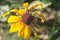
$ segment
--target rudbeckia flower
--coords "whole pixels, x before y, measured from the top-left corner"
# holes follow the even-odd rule
[[[37,4],[33,6],[30,8],[28,8],[28,3],[24,3],[23,5],[25,9],[18,9],[20,10],[16,9],[13,9],[6,13],[2,15],[4,17],[10,14],[10,12],[15,12],[16,14],[17,15],[13,15],[9,16],[8,21],[7,19],[8,23],[12,23],[9,31],[10,33],[17,32],[18,32],[18,36],[20,37],[20,36],[25,38],[29,38],[31,34],[31,28],[32,28],[34,27],[30,27],[30,25],[34,19],[35,18],[32,14],[31,16],[31,11],[36,7],[40,5],[40,4]],[[35,30],[33,29],[32,29],[35,36],[34,38],[38,37],[37,36],[37,34]],[[42,18],[40,19],[43,19],[43,16],[40,14]],[[40,6],[40,7],[41,7],[42,6]]]

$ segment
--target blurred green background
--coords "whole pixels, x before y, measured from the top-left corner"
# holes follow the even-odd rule
[[[43,11],[43,15],[45,16],[46,20],[43,24],[38,24],[45,30],[43,31],[44,33],[39,34],[39,35],[37,39],[38,40],[60,40],[60,0],[37,0],[41,2],[42,2],[45,8],[41,11]],[[37,1],[35,0],[0,0],[0,40],[24,40],[22,38],[18,38],[17,33],[10,34],[9,31],[9,24],[8,26],[6,19],[7,21],[7,16],[6,18],[2,18],[2,14],[13,8],[20,8],[21,4],[25,2],[29,2],[30,3],[34,1]],[[27,40],[33,40],[33,37],[31,37]],[[44,35],[44,36],[43,37],[43,35]],[[42,36],[42,37],[41,38],[41,36]]]

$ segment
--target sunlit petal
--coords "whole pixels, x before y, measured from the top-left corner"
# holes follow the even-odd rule
[[[11,15],[8,19],[8,23],[14,22],[18,22],[21,21],[21,17]]]
[[[16,24],[12,24],[9,31],[11,33],[18,31],[17,29],[18,27],[14,25]]]
[[[12,24],[10,29],[10,33],[23,30],[24,25],[22,24],[24,23],[18,22],[13,24]]]

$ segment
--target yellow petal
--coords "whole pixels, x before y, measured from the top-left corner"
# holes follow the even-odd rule
[[[21,18],[20,17],[11,15],[8,19],[8,23],[15,22],[20,22],[21,20]]]
[[[19,9],[21,10],[13,9],[15,10],[10,10],[16,13],[17,15],[21,15],[24,14],[25,10],[24,12],[24,9]]]
[[[30,32],[31,34],[29,26],[27,25],[26,24],[24,31],[24,37],[25,39],[30,37]]]
[[[19,12],[20,15],[24,15],[25,14],[25,10],[24,9],[20,9]]]
[[[18,31],[17,29],[18,27],[14,25],[16,24],[12,24],[9,31],[11,33]]]
[[[18,30],[19,32],[23,30],[25,26],[25,24],[21,22],[20,22],[18,26],[20,27]],[[16,24],[16,26],[17,26],[17,25]]]
[[[17,9],[13,9],[7,12],[2,15],[3,18],[8,15],[11,13],[9,12],[14,12],[18,13],[18,10]]]
[[[24,35],[24,31],[23,30],[19,32],[18,33],[18,37],[23,37]]]
[[[23,24],[21,22],[17,22],[17,23],[12,24],[10,29],[10,33],[18,31],[19,33],[23,28],[24,27]]]
[[[5,18],[5,15],[6,17],[9,13],[10,15],[10,10],[9,12],[3,14],[2,17]]]
[[[26,9],[27,11],[28,9],[28,2],[24,3],[23,5]]]
[[[23,32],[25,25],[22,21],[19,26],[18,33],[19,38],[21,36],[23,36]]]

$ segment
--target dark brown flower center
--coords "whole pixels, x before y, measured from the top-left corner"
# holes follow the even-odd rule
[[[22,18],[22,20],[25,24],[29,25],[33,20],[33,16],[30,14],[24,14]]]

